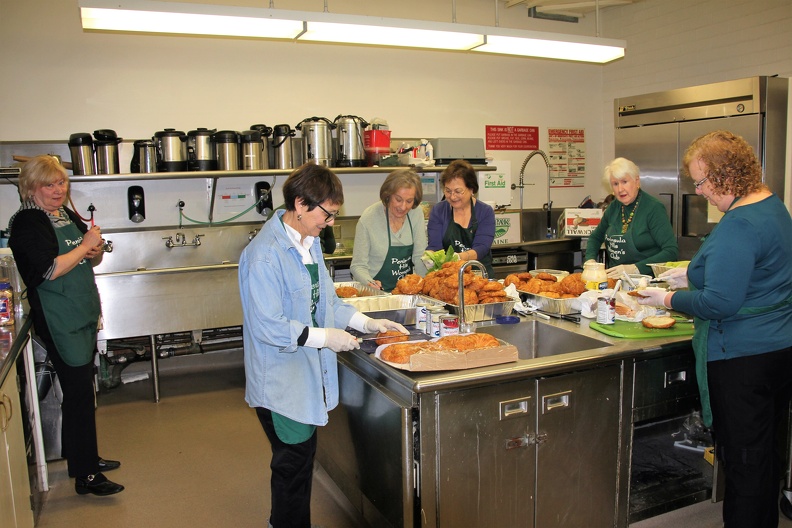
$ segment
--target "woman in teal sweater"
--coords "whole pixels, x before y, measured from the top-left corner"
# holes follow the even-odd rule
[[[619,278],[625,273],[633,274],[637,273],[652,274],[648,264],[671,261],[678,259],[678,247],[676,238],[665,208],[661,202],[640,189],[640,175],[638,167],[631,161],[624,158],[616,158],[605,169],[604,179],[613,191],[615,199],[607,208],[600,223],[588,239],[585,260],[596,259],[601,245],[605,243],[608,277]]]
[[[686,151],[683,161],[687,173],[695,183],[696,193],[703,196],[724,215],[694,256],[688,268],[673,269],[661,275],[674,288],[691,288],[672,292],[647,290],[648,296],[639,302],[678,310],[695,316],[693,346],[705,425],[711,426],[719,460],[723,463],[726,482],[723,516],[725,528],[774,527],[778,525],[779,463],[773,446],[782,415],[787,412],[792,388],[792,218],[781,200],[762,183],[762,169],[752,149],[744,139],[729,132],[716,131],[696,139]]]

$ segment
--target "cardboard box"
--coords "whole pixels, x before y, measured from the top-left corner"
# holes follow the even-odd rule
[[[559,218],[559,222],[558,237],[588,237],[600,223],[603,213],[602,209],[596,208],[585,209],[575,208],[567,208]]]
[[[519,243],[522,241],[521,234],[520,213],[495,213],[495,220],[496,224],[495,229],[495,237],[493,243],[493,247],[500,245]]]
[[[392,363],[380,359],[378,351],[376,357],[385,363],[399,369],[411,371],[436,371],[466,369],[518,361],[518,351],[516,347],[500,340],[502,346],[490,348],[473,350],[466,352],[450,351],[415,354],[410,357],[410,362],[403,364]]]

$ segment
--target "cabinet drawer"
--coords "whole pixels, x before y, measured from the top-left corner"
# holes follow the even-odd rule
[[[635,422],[676,412],[677,410],[690,411],[691,404],[697,404],[698,396],[698,390],[695,372],[695,360],[692,351],[670,356],[645,360],[635,361],[635,374],[633,416]]]

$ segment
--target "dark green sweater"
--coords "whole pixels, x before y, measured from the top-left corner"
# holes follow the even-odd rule
[[[641,189],[636,199],[639,204],[634,216],[629,225],[628,232],[632,237],[638,253],[626,254],[617,262],[623,264],[636,264],[641,274],[651,274],[650,263],[661,263],[678,260],[678,247],[677,240],[663,204],[658,200]],[[621,216],[622,203],[615,199],[607,208],[600,223],[588,239],[585,260],[596,259],[600,248],[607,235],[621,234],[622,225]],[[634,202],[625,207],[624,215],[626,219],[635,206]],[[610,263],[610,256],[606,255],[606,266],[610,267],[616,263]]]

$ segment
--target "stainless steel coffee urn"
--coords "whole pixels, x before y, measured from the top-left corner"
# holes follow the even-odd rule
[[[130,173],[152,173],[157,172],[157,147],[155,141],[151,140],[136,140],[133,144],[133,154],[130,165]]]
[[[333,122],[336,128],[335,153],[335,166],[340,167],[362,167],[366,165],[364,143],[364,129],[370,124],[360,117],[350,115],[338,115]]]
[[[193,171],[202,171],[217,170],[217,162],[215,145],[210,138],[216,131],[216,129],[199,128],[196,130],[192,130],[187,133],[187,144],[188,170]]]
[[[264,143],[261,137],[261,132],[257,130],[247,130],[240,133],[239,138],[241,165],[241,169],[246,170],[260,170],[265,169],[264,163],[266,159],[265,148]]]
[[[271,142],[273,149],[274,169],[289,169],[294,168],[294,163],[292,153],[292,145],[291,141],[296,133],[288,124],[281,124],[273,126],[273,134]]]
[[[218,170],[239,170],[240,166],[239,157],[239,134],[235,131],[224,130],[214,133],[211,137],[216,149],[217,165]]]
[[[123,138],[118,138],[115,130],[106,129],[94,130],[96,165],[96,174],[119,174],[119,145]]]
[[[90,134],[86,133],[75,133],[70,135],[68,144],[71,155],[73,175],[96,175],[93,144],[93,140]]]
[[[318,165],[332,167],[334,162],[333,154],[332,131],[336,126],[324,117],[311,117],[304,120],[294,127],[302,132],[303,155],[303,162],[313,161]]]
[[[186,142],[187,136],[181,131],[177,131],[172,128],[167,128],[162,131],[156,132],[153,139],[157,145],[158,155],[158,171],[163,172],[178,172],[187,170]]]

